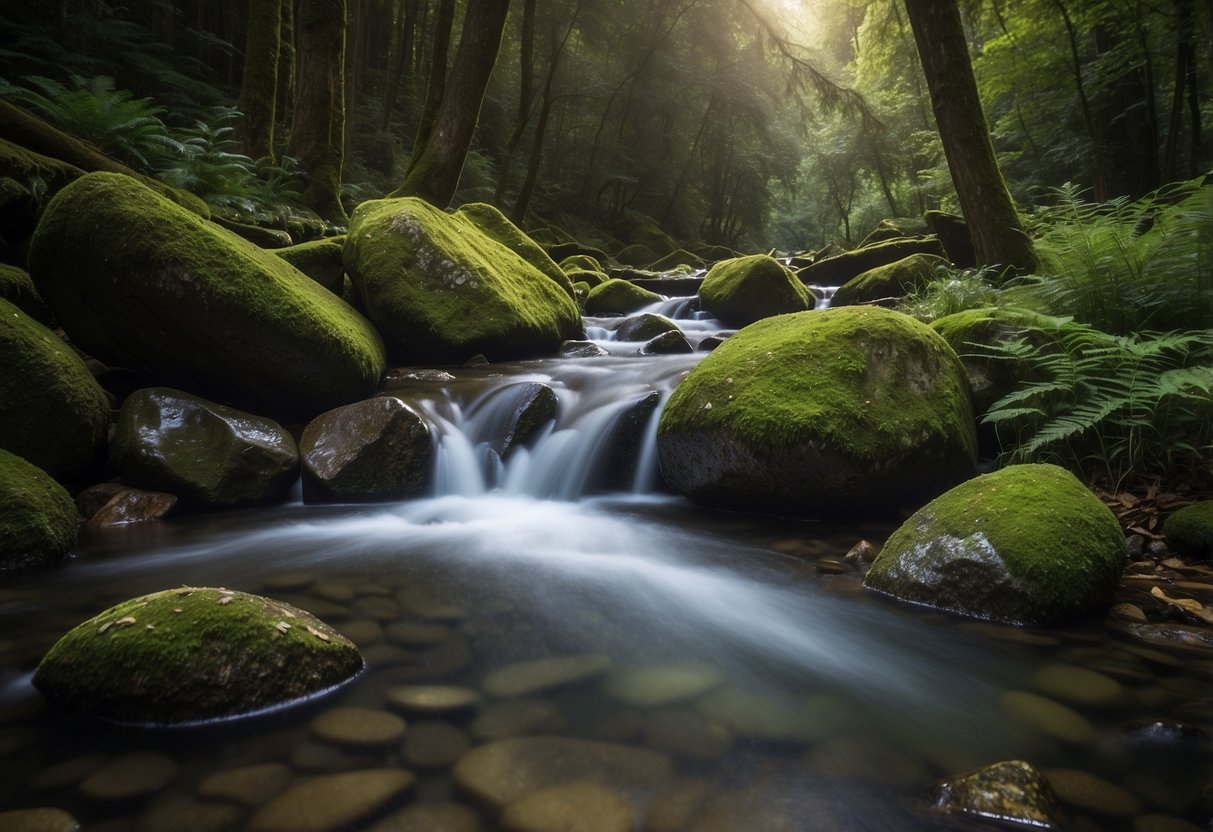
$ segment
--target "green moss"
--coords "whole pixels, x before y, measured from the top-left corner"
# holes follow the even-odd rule
[[[30,246],[30,272],[38,290],[76,344],[107,363],[131,368],[153,379],[253,411],[300,419],[374,393],[385,364],[381,340],[367,321],[327,291],[277,257],[172,204],[125,176],[98,173],[86,175],[61,191],[48,208]]]
[[[965,482],[932,501],[909,518],[889,539],[866,576],[865,586],[901,599],[967,615],[1014,623],[1032,623],[1089,612],[1110,602],[1126,558],[1123,532],[1111,511],[1070,473],[1054,465],[1017,465]]]
[[[698,500],[714,504],[812,516],[834,511],[877,510],[924,499],[957,481],[973,469],[976,439],[968,389],[956,355],[938,335],[906,315],[873,307],[854,307],[769,317],[741,330],[704,359],[672,393],[658,426],[662,468],[672,483]]]
[[[659,272],[674,271],[681,268],[694,269],[704,268],[705,264],[703,259],[697,255],[684,249],[679,248],[651,263],[649,268]]]
[[[880,221],[874,229],[864,237],[858,247],[862,247],[889,240],[904,237],[906,233],[889,219]]]
[[[461,363],[477,353],[498,361],[555,353],[563,339],[580,337],[583,330],[580,315],[570,293],[507,247],[483,233],[465,214],[449,215],[417,198],[401,198],[365,202],[356,209],[344,251],[346,270],[361,295],[370,316],[378,325],[394,358],[405,363]]]
[[[1177,511],[1168,517],[1163,530],[1169,544],[1177,551],[1187,555],[1206,559],[1213,555],[1213,499],[1195,503]]]
[[[630,314],[663,299],[660,295],[637,286],[627,280],[611,278],[592,288],[586,300],[586,313],[592,315],[617,314]]]
[[[659,255],[646,245],[640,244],[632,244],[618,251],[615,256],[615,260],[624,265],[640,268],[644,267],[658,259]]]
[[[600,273],[603,271],[602,264],[595,258],[591,256],[583,254],[575,254],[560,260],[559,267],[568,274],[581,271],[596,272]]]
[[[42,300],[27,272],[17,267],[0,263],[0,298],[11,303],[39,323],[50,327],[53,323],[53,315]]]
[[[462,206],[455,212],[456,216],[464,217],[473,225],[490,238],[510,249],[556,283],[564,291],[572,297],[571,281],[560,266],[556,264],[544,249],[516,226],[497,207],[484,203],[470,203]]]
[[[816,261],[799,272],[800,279],[807,284],[824,285],[842,285],[864,272],[900,260],[913,254],[929,254],[942,257],[945,251],[936,237],[921,238],[899,238],[865,246],[831,256],[826,256],[826,252],[819,252]]]
[[[591,287],[599,286],[608,279],[605,274],[599,271],[575,270],[568,273],[569,280],[575,283],[584,283]]]
[[[274,254],[281,258],[331,292],[337,295],[341,294],[345,278],[343,256],[344,236],[339,236],[314,240],[300,244],[274,250]]]
[[[832,302],[832,306],[843,306],[864,303],[886,298],[898,298],[924,287],[934,279],[938,268],[947,265],[946,259],[930,254],[914,254],[891,263],[868,270],[853,278],[838,289]]]
[[[53,333],[10,303],[0,300],[0,414],[0,446],[21,456],[59,479],[69,480],[99,458],[111,417],[108,399],[80,358]]]
[[[128,600],[73,628],[56,643],[39,664],[32,682],[47,698],[63,706],[115,721],[170,724],[232,717],[275,706],[325,690],[355,675],[364,665],[356,647],[336,631],[304,611],[267,598],[224,589],[181,587]]]
[[[273,250],[282,249],[292,245],[292,240],[288,232],[278,229],[266,228],[256,225],[236,221],[218,216],[213,216],[212,221],[229,231],[261,248]]]
[[[20,457],[0,449],[0,570],[53,562],[62,559],[75,544],[78,526],[76,508],[68,492],[48,474]]]
[[[743,327],[770,316],[813,309],[815,301],[812,295],[794,274],[774,259],[766,255],[755,255],[718,262],[710,269],[704,280],[699,293],[704,309],[731,327]]]

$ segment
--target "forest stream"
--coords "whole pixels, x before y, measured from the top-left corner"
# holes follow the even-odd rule
[[[653,441],[660,407],[637,412],[636,403],[663,398],[704,354],[638,356],[639,343],[613,340],[617,319],[588,318],[586,331],[609,355],[391,373],[384,389],[423,412],[437,443],[433,496],[408,502],[326,506],[293,503],[84,532],[69,567],[13,575],[0,593],[0,808],[59,807],[95,831],[269,829],[263,812],[290,794],[300,829],[457,830],[498,828],[484,797],[586,781],[614,788],[613,804],[591,789],[578,798],[589,819],[632,811],[640,829],[855,830],[993,829],[984,821],[929,811],[930,784],[998,761],[1025,759],[1046,773],[1064,800],[1073,830],[1169,830],[1207,781],[1211,667],[1172,649],[1126,639],[1098,617],[1046,627],[1015,628],[966,620],[896,603],[863,590],[859,562],[845,556],[861,539],[882,543],[893,524],[794,521],[705,511],[660,490]],[[26,672],[65,631],[121,599],[181,585],[221,586],[269,595],[310,611],[355,641],[369,665],[357,678],[311,702],[226,723],[153,730],[70,718],[44,704]],[[493,448],[502,421],[493,404],[513,385],[539,381],[555,390],[559,404],[556,423],[503,462]],[[651,308],[676,319],[692,345],[723,328],[683,298]],[[334,792],[324,786],[341,773],[404,769],[416,779],[385,790],[348,780]],[[509,765],[473,757],[490,744],[514,737]]]

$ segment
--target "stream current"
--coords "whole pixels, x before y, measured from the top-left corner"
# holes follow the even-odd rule
[[[660,403],[703,355],[639,356],[639,343],[613,340],[618,319],[587,319],[587,332],[610,355],[393,374],[384,390],[411,403],[434,427],[437,455],[433,497],[394,504],[327,506],[291,504],[83,533],[77,554],[60,567],[12,577],[0,593],[0,808],[57,807],[102,832],[257,828],[258,806],[310,777],[367,768],[404,767],[418,775],[409,794],[337,828],[413,829],[396,814],[426,803],[466,804],[486,830],[497,828],[494,813],[473,804],[451,771],[465,749],[510,736],[564,735],[655,750],[671,758],[674,775],[646,789],[620,787],[635,807],[636,829],[860,830],[987,829],[982,821],[931,814],[925,792],[934,781],[1001,760],[1025,759],[1071,786],[1069,811],[1076,830],[1138,830],[1143,819],[1182,815],[1209,777],[1207,745],[1125,730],[1131,722],[1162,719],[1211,729],[1208,668],[1174,653],[1117,639],[1098,620],[1027,630],[970,622],[905,607],[866,593],[844,554],[861,538],[881,543],[892,525],[812,523],[702,511],[662,491],[653,448],[659,406],[643,412],[630,444],[621,448],[619,424],[655,394]],[[224,586],[271,595],[311,611],[357,641],[369,669],[350,684],[306,706],[226,724],[163,732],[103,726],[46,708],[29,682],[34,664],[64,631],[121,599],[182,584]],[[313,721],[335,707],[393,711],[392,690],[424,683],[482,690],[479,709],[409,719],[404,741],[358,744],[319,735]],[[552,387],[559,403],[556,421],[503,462],[490,447],[501,429],[503,390],[535,381]],[[215,777],[271,765],[282,783],[244,804],[215,796]],[[692,343],[722,330],[683,297],[651,309],[675,318]],[[497,671],[534,660],[532,688],[505,696],[485,682]],[[134,785],[105,791],[97,778],[127,765]]]

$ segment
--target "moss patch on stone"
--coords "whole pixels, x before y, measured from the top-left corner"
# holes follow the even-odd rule
[[[680,268],[695,269],[703,268],[706,264],[701,257],[687,250],[679,248],[656,260],[649,266],[652,270],[660,272],[676,270]]]
[[[939,336],[907,315],[873,307],[852,307],[771,317],[744,328],[702,361],[672,394],[659,424],[659,449],[663,473],[675,488],[705,504],[819,517],[830,513],[878,510],[923,500],[972,473],[976,441],[968,388],[956,355]]]
[[[279,258],[164,199],[126,176],[93,172],[64,188],[48,207],[30,246],[30,274],[43,298],[77,345],[108,363],[128,367],[152,379],[258,412],[301,419],[374,393],[385,366],[382,342],[369,323],[337,298]]]
[[[569,291],[506,246],[481,231],[465,214],[449,215],[417,198],[401,198],[363,202],[355,212],[344,251],[346,270],[362,297],[369,315],[378,324],[393,358],[405,363],[460,363],[479,353],[495,362],[555,353],[561,341],[582,335],[581,317]]]
[[[568,274],[579,271],[602,272],[603,267],[601,262],[592,256],[584,254],[575,254],[561,260],[559,264],[560,268]]]
[[[641,244],[633,244],[625,247],[615,254],[615,260],[623,265],[642,268],[657,260],[659,256],[648,246]]]
[[[572,295],[571,282],[563,270],[548,254],[546,250],[515,225],[497,207],[484,203],[470,203],[462,206],[455,212],[455,216],[465,218],[488,237],[507,247],[556,283],[567,294]]]
[[[832,306],[844,306],[870,302],[886,298],[899,298],[924,287],[934,279],[938,268],[948,264],[944,258],[929,254],[920,253],[865,271],[839,288],[833,297]]]
[[[1192,504],[1175,512],[1168,517],[1163,529],[1168,542],[1173,548],[1181,553],[1195,557],[1208,558],[1213,555],[1213,499]]]
[[[5,300],[17,307],[39,323],[49,327],[53,324],[53,315],[42,300],[27,272],[15,266],[0,263],[0,300]]]
[[[1071,474],[1056,465],[1014,465],[960,484],[923,507],[891,535],[865,578],[865,586],[899,599],[965,615],[1012,623],[1033,623],[1088,613],[1110,602],[1126,559],[1125,537],[1113,513]]]
[[[339,236],[314,240],[283,248],[276,249],[272,252],[334,294],[340,296],[345,278],[343,256],[344,236]]]
[[[68,480],[99,459],[111,418],[110,405],[104,392],[78,356],[52,332],[7,301],[0,300],[0,405],[0,446],[24,458],[59,479]]]
[[[920,238],[895,238],[831,256],[818,255],[818,260],[800,270],[799,276],[805,284],[826,285],[842,285],[862,273],[918,253],[944,256],[944,249],[936,237]]]
[[[54,562],[63,558],[75,544],[78,530],[76,507],[67,491],[47,473],[8,451],[0,450],[0,570]]]
[[[73,628],[56,643],[39,664],[32,682],[47,698],[63,706],[119,722],[172,724],[226,718],[270,708],[326,690],[358,673],[364,664],[355,645],[307,612],[267,598],[225,589],[181,587],[128,600]]]
[[[622,279],[611,278],[592,288],[587,297],[585,307],[588,315],[630,314],[662,300],[662,296]]]
[[[718,262],[709,270],[698,293],[704,309],[730,326],[740,328],[767,317],[813,309],[815,298],[793,273],[769,255],[754,255]]]

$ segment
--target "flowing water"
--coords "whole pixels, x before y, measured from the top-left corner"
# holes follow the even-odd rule
[[[289,505],[188,517],[137,527],[86,532],[76,555],[61,567],[9,578],[0,593],[0,809],[53,805],[71,812],[90,830],[243,829],[277,791],[326,773],[387,766],[414,769],[419,778],[409,795],[345,828],[369,828],[384,815],[426,803],[471,803],[450,772],[467,747],[514,735],[561,735],[653,749],[671,757],[676,777],[628,793],[641,829],[895,830],[988,828],[979,822],[929,814],[925,793],[932,781],[1001,760],[1026,759],[1069,786],[1075,830],[1148,829],[1135,823],[1184,813],[1209,779],[1207,743],[1124,728],[1135,721],[1163,719],[1211,729],[1208,662],[1115,638],[1100,620],[1027,631],[969,622],[904,607],[863,592],[859,571],[842,557],[860,539],[884,540],[891,525],[808,523],[702,511],[660,490],[653,441],[660,404],[702,355],[637,356],[638,344],[613,340],[618,320],[589,319],[588,332],[610,355],[393,375],[386,390],[411,402],[434,427],[438,452],[433,497],[400,503],[351,506]],[[45,708],[28,680],[39,657],[66,629],[121,599],[182,584],[227,586],[271,595],[315,612],[357,641],[368,661],[368,672],[320,701],[264,717],[192,730],[156,731],[102,726]],[[312,720],[332,707],[392,710],[390,691],[403,685],[438,683],[493,690],[490,673],[522,662],[569,657],[584,670],[512,698],[488,695],[478,711],[413,721],[403,740],[357,747],[317,735]],[[555,391],[559,416],[524,448],[498,453],[510,393],[535,382]],[[283,780],[244,804],[216,795],[215,775],[269,763]],[[676,318],[693,343],[720,330],[686,299],[672,299],[654,310]],[[102,774],[129,763],[132,754],[155,770],[118,795],[96,785]],[[496,828],[494,814],[476,806],[484,830]]]

